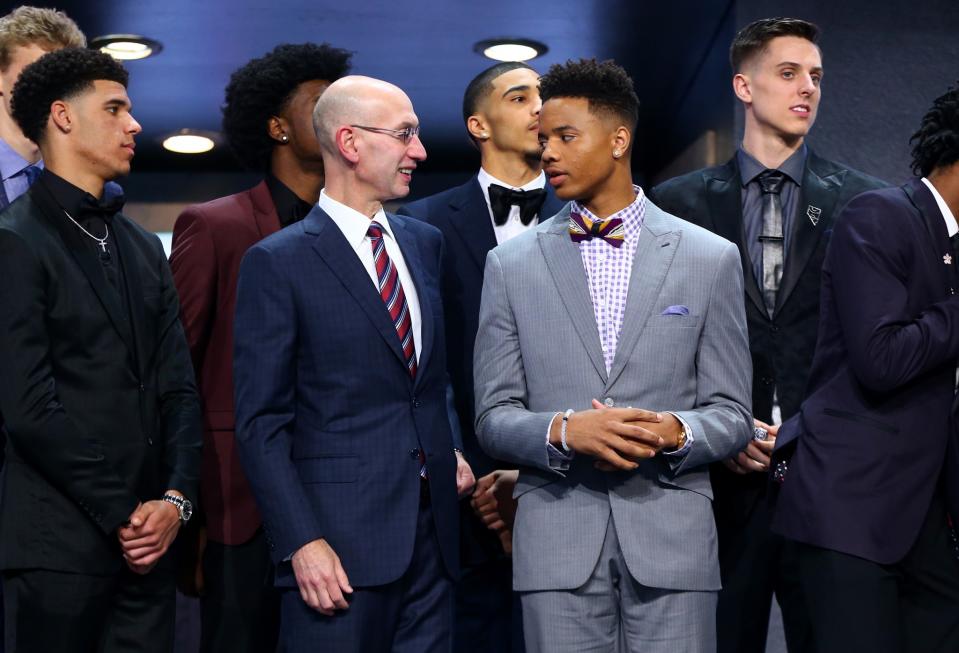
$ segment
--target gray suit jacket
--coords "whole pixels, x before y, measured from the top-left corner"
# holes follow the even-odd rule
[[[514,588],[520,591],[573,589],[585,583],[598,560],[610,511],[632,576],[644,586],[679,590],[717,590],[720,586],[715,525],[711,508],[712,493],[706,464],[732,455],[748,443],[752,429],[750,398],[752,375],[743,302],[743,280],[739,252],[733,243],[667,213],[647,201],[645,222],[637,246],[622,331],[611,371],[607,374],[579,247],[568,238],[568,207],[536,229],[493,249],[487,259],[475,356],[476,428],[480,443],[492,457],[521,465],[515,495],[519,500],[513,536]],[[614,400],[615,405],[674,412],[691,427],[695,441],[685,456],[645,459],[634,472],[603,473],[594,468],[592,457],[576,456],[565,473],[551,468],[546,447],[547,428],[557,411],[588,409],[593,398]],[[670,306],[687,306],[689,315],[662,314]]]

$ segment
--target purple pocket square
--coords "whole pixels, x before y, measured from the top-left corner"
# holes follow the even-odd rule
[[[681,305],[674,305],[666,308],[660,315],[676,315],[685,316],[689,315],[689,310],[687,306]]]

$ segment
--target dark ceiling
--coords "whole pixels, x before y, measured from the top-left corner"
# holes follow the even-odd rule
[[[423,126],[423,139],[431,157],[422,170],[435,173],[474,170],[478,159],[464,137],[458,108],[467,80],[492,62],[473,52],[473,43],[484,39],[509,36],[535,39],[548,45],[550,52],[530,63],[542,72],[551,64],[579,57],[615,58],[633,74],[643,107],[636,164],[639,176],[652,175],[701,131],[720,121],[732,124],[724,50],[733,32],[731,0],[673,0],[667,3],[620,0],[488,0],[480,1],[450,0],[363,0],[348,2],[293,0],[63,0],[56,5],[75,19],[89,37],[113,33],[137,33],[161,41],[164,50],[157,56],[127,63],[134,114],[144,127],[133,168],[139,172],[230,171],[238,169],[225,146],[205,155],[178,155],[165,152],[159,145],[160,136],[182,127],[218,131],[224,86],[234,68],[284,42],[324,41],[354,51],[354,71],[394,82],[409,93]]]

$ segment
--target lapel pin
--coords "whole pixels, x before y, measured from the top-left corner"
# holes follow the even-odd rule
[[[821,208],[811,205],[807,206],[806,214],[813,226],[817,226],[822,212]]]
[[[952,256],[949,254],[945,254],[943,257],[943,261],[945,265],[951,265],[952,263]]]

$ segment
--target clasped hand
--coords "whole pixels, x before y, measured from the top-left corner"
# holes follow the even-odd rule
[[[567,446],[576,452],[596,458],[596,467],[604,471],[636,470],[639,461],[653,457],[663,449],[675,447],[683,427],[674,415],[635,408],[609,408],[593,398],[591,410],[573,412],[568,419],[566,439]],[[555,419],[550,432],[550,442],[560,448],[561,419]]]
[[[118,529],[117,534],[126,563],[130,570],[139,574],[147,574],[166,552],[177,534],[181,524],[178,509],[170,503],[162,500],[153,500],[139,504],[130,517],[127,524]]]

